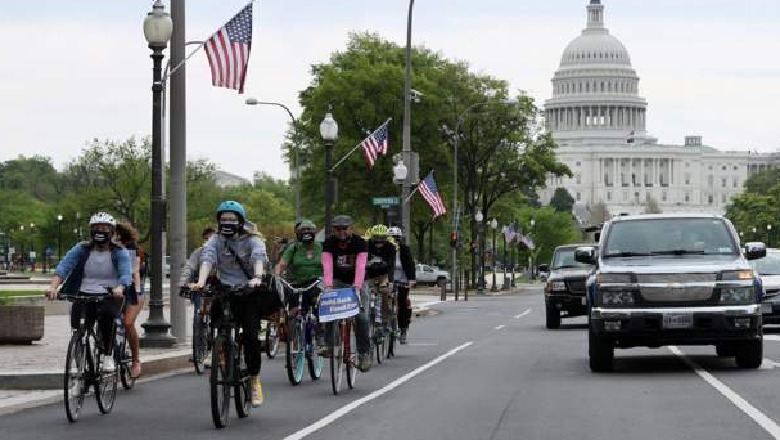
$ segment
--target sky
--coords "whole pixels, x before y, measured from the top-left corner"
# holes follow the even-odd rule
[[[4,10],[0,18],[0,76],[0,161],[37,154],[51,157],[58,168],[77,157],[92,138],[119,140],[151,134],[151,61],[142,30],[143,17],[151,10],[152,0],[38,0],[31,2],[0,0]],[[780,3],[776,0],[731,1],[727,0],[604,0],[606,26],[627,48],[640,79],[640,94],[648,100],[648,131],[662,143],[682,143],[685,135],[702,134],[705,143],[721,150],[777,151],[780,147],[780,56]],[[310,65],[327,61],[332,52],[344,49],[350,31],[372,31],[401,45],[405,44],[407,0],[258,0],[255,4],[253,43],[244,95],[228,89],[212,87],[206,55],[198,52],[187,64],[187,159],[208,159],[225,171],[249,178],[258,170],[283,179],[289,174],[280,149],[290,117],[281,108],[243,105],[247,97],[284,103],[299,115],[298,92],[310,84]],[[512,90],[525,90],[541,104],[552,94],[550,82],[566,44],[579,35],[586,22],[585,7],[589,0],[416,0],[412,42],[437,51],[448,58],[468,61],[474,71],[508,80]],[[205,40],[244,6],[246,0],[187,0],[186,39]]]

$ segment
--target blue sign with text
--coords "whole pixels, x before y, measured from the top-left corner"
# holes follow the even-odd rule
[[[319,322],[330,322],[351,317],[357,315],[360,311],[360,304],[358,295],[354,288],[351,287],[324,291],[320,296],[319,307]]]

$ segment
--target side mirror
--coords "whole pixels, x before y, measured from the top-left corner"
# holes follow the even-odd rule
[[[745,255],[747,260],[754,260],[759,259],[765,257],[767,253],[766,246],[763,242],[749,242],[745,244]]]
[[[540,264],[538,267],[538,271],[541,272],[549,272],[549,265],[547,264]]]
[[[582,263],[591,265],[595,264],[596,260],[596,253],[595,248],[591,247],[578,247],[574,253],[575,261]]]

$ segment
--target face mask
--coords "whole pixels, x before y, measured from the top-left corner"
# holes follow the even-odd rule
[[[96,244],[101,245],[103,245],[109,242],[111,238],[111,234],[106,232],[98,231],[92,231],[91,234],[92,241]]]
[[[230,237],[235,236],[237,232],[239,227],[239,222],[221,222],[219,225],[220,234],[226,237]]]
[[[315,238],[315,234],[311,232],[303,232],[305,233],[298,234],[298,240],[304,243],[309,243],[313,242]]]

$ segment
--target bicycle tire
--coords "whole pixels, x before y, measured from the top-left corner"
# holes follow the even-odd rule
[[[345,323],[344,337],[345,351],[345,365],[347,382],[349,389],[353,389],[355,385],[358,373],[357,365],[358,363],[358,356],[356,338],[356,334],[357,328],[352,319],[348,319]]]
[[[212,352],[212,362],[210,374],[210,396],[212,420],[216,428],[224,428],[227,424],[229,414],[230,400],[229,373],[232,361],[230,354],[230,343],[224,335],[218,335],[215,339]]]
[[[330,328],[331,336],[329,344],[331,349],[330,366],[332,390],[334,395],[338,395],[341,390],[343,378],[345,361],[344,358],[344,349],[345,349],[341,332],[342,322],[331,323]]]
[[[321,377],[324,365],[324,358],[319,353],[316,341],[315,325],[309,320],[308,329],[306,333],[308,340],[306,341],[307,345],[307,353],[306,358],[308,366],[309,375],[312,381],[318,381]]]
[[[125,338],[122,344],[119,357],[119,362],[116,363],[119,367],[120,378],[122,385],[125,390],[131,390],[135,384],[136,378],[132,377],[131,372],[132,359],[127,348],[127,340]]]
[[[279,330],[275,321],[269,320],[266,327],[265,342],[265,346],[266,354],[269,359],[274,359],[278,353],[279,343]]]
[[[98,337],[95,338],[95,344],[93,350],[95,362],[93,363],[94,367],[95,387],[95,396],[99,411],[103,414],[107,414],[111,412],[115,402],[119,379],[119,372],[120,366],[115,363],[114,371],[109,373],[102,372],[102,357],[98,348],[104,336],[98,330]]]
[[[378,325],[374,325],[373,329],[374,335],[373,334],[376,359],[378,365],[381,365],[385,358],[386,352],[386,343],[387,339],[385,334],[385,330],[384,326]]]
[[[251,414],[252,406],[251,402],[252,398],[251,378],[248,374],[243,357],[243,351],[239,345],[233,348],[234,354],[237,349],[238,355],[238,362],[234,361],[233,375],[237,381],[234,387],[234,402],[238,418],[246,418]]]
[[[305,336],[302,330],[303,321],[298,316],[287,319],[287,325],[288,329],[287,333],[286,354],[286,368],[288,375],[289,382],[294,386],[299,385],[303,379],[305,354]]]
[[[397,316],[392,316],[389,321],[389,331],[387,336],[386,334],[387,342],[386,346],[387,350],[385,358],[390,358],[395,356],[394,351],[398,329],[397,320]]]
[[[205,357],[207,353],[206,340],[206,333],[207,329],[204,329],[203,315],[199,311],[195,311],[195,316],[193,320],[192,352],[193,364],[195,371],[198,375],[202,375],[205,371]]]
[[[67,419],[72,423],[77,421],[86,395],[87,385],[85,382],[85,374],[86,358],[84,346],[82,342],[80,333],[76,332],[72,336],[67,349],[65,369],[63,377],[64,387],[64,403]]]

